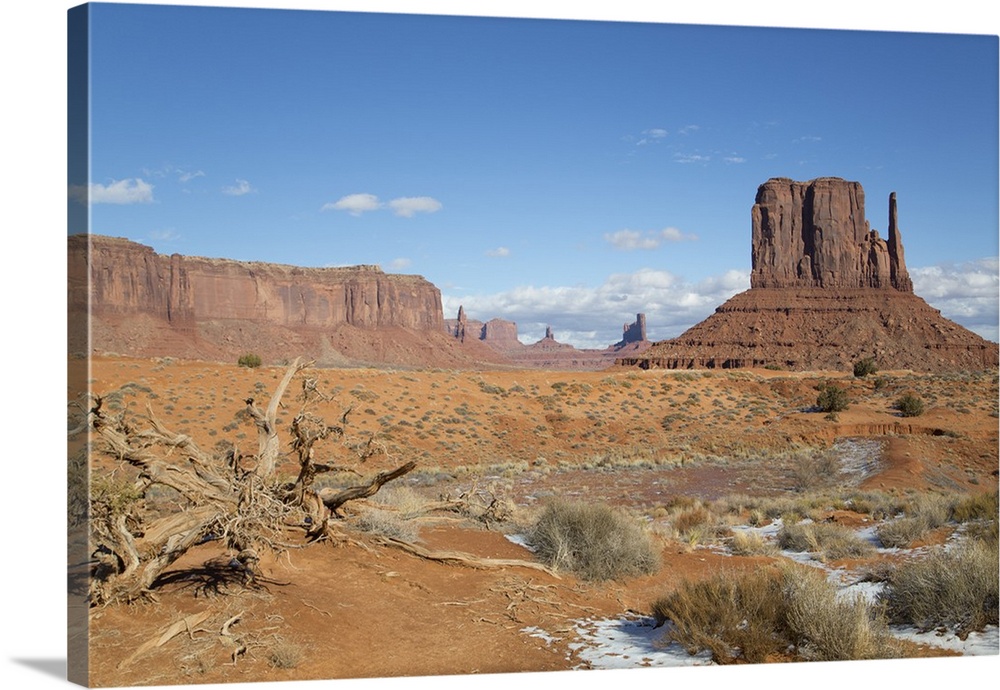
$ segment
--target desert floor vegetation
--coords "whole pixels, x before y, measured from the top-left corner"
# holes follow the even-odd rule
[[[861,378],[850,373],[612,371],[601,372],[308,369],[267,417],[266,408],[288,367],[263,363],[259,368],[159,359],[94,358],[92,390],[102,397],[101,415],[124,422],[112,428],[161,426],[128,453],[156,452],[151,468],[213,467],[197,479],[236,497],[261,491],[272,498],[263,513],[237,511],[206,522],[200,536],[141,587],[110,590],[91,609],[93,678],[97,685],[564,669],[578,664],[572,620],[610,618],[630,609],[673,621],[665,630],[722,662],[866,658],[922,653],[885,637],[885,625],[943,626],[964,633],[995,624],[996,585],[977,564],[997,542],[997,377],[991,374],[929,376],[881,370]],[[100,532],[90,537],[112,580],[133,563],[120,527],[146,541],[195,504],[186,487],[151,481],[127,454],[92,452],[87,485],[68,497],[77,522],[89,506]],[[836,586],[809,576],[851,568],[879,581],[884,596],[878,602],[829,598]],[[851,405],[831,420],[815,412],[817,387],[829,382],[847,391]],[[254,479],[263,437],[254,407],[280,438],[267,481]],[[941,602],[932,583],[957,570],[970,573],[959,601]],[[892,404],[909,391],[925,402],[923,414],[905,419]],[[323,651],[333,635],[344,662],[334,670]],[[75,477],[88,477],[86,445],[70,464]],[[825,614],[811,621],[802,614],[805,597],[819,603]],[[430,644],[452,651],[439,663],[422,651]],[[86,428],[88,408],[71,417],[71,429]],[[269,529],[264,534],[247,527],[265,513]],[[807,565],[786,570],[789,550]],[[711,604],[716,624],[691,603]],[[310,495],[328,512],[309,513]],[[181,633],[205,628],[198,643]],[[926,558],[897,555],[918,546]],[[738,594],[736,610],[718,608]],[[949,620],[934,611],[965,611]],[[545,630],[547,641],[521,632]]]
[[[954,629],[961,637],[986,625],[998,625],[998,553],[996,541],[986,542],[972,538],[951,551],[938,546],[930,554],[901,563],[890,571],[881,599],[885,604],[890,619],[894,622],[914,625],[923,630],[929,630],[941,627]]]
[[[573,572],[585,580],[615,580],[655,572],[658,565],[658,556],[650,535],[636,519],[604,504],[556,501],[548,505],[527,533],[527,541],[541,560],[556,569]]]
[[[727,570],[703,580],[686,582],[673,593],[654,601],[651,607],[658,624],[671,623],[665,635],[672,641],[680,643],[691,653],[709,651],[714,661],[721,664],[797,660],[852,660],[896,657],[900,652],[889,634],[885,617],[860,598],[840,599],[835,588],[821,572],[802,566],[790,565],[773,569]]]

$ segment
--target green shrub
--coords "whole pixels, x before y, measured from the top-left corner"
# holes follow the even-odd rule
[[[988,544],[978,540],[970,540],[957,549],[949,550],[938,548],[926,557],[904,562],[893,569],[879,598],[884,603],[890,622],[915,625],[924,631],[944,626],[952,629],[962,636],[973,630],[981,630],[985,625],[998,625],[998,551],[996,542]]]
[[[863,377],[875,374],[877,371],[874,358],[870,357],[866,357],[854,363],[853,370],[854,377]]]
[[[649,535],[641,524],[604,504],[558,501],[548,505],[528,534],[527,541],[541,560],[553,568],[571,571],[588,580],[618,579],[654,572],[658,565],[658,558]]]
[[[896,400],[893,406],[898,411],[905,417],[914,417],[923,414],[925,407],[923,400],[919,397],[912,393],[907,393]]]
[[[817,398],[816,405],[820,411],[828,413],[834,413],[846,410],[849,405],[849,398],[846,390],[832,383],[826,383],[821,387],[820,392]]]
[[[257,368],[261,366],[262,362],[261,358],[258,354],[248,353],[247,354],[241,355],[238,360],[238,367]]]

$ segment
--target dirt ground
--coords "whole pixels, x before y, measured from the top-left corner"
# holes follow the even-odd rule
[[[729,496],[794,495],[798,490],[794,459],[821,452],[843,437],[876,440],[881,449],[856,488],[895,492],[972,493],[997,489],[997,373],[939,376],[890,371],[860,380],[843,373],[615,371],[591,372],[322,369],[310,373],[332,398],[314,411],[332,421],[347,417],[351,439],[375,435],[387,452],[365,471],[374,472],[414,458],[420,465],[404,482],[408,490],[429,502],[477,487],[502,495],[514,508],[509,523],[486,525],[457,515],[430,514],[417,519],[417,544],[431,552],[458,552],[486,558],[532,560],[534,555],[509,539],[552,497],[575,497],[618,505],[654,523],[680,501],[716,500]],[[703,577],[721,568],[759,567],[767,558],[734,556],[695,546],[666,532],[656,533],[662,561],[656,574],[615,582],[593,583],[519,566],[479,568],[417,557],[346,525],[341,540],[294,546],[277,555],[264,555],[256,588],[223,579],[207,564],[220,563],[220,547],[210,542],[189,551],[155,590],[159,602],[94,608],[90,615],[90,682],[97,686],[459,674],[559,670],[587,666],[574,651],[574,621],[648,612],[651,602],[687,579]],[[284,371],[283,367],[240,368],[233,365],[172,360],[99,357],[91,362],[91,385],[111,409],[144,415],[147,404],[168,427],[191,436],[203,449],[233,443],[250,451],[256,442],[252,423],[240,415],[247,397],[266,402]],[[848,389],[852,406],[833,419],[813,410],[819,383],[831,380]],[[902,418],[892,404],[905,391],[919,394],[928,408],[920,417]],[[94,458],[93,473],[128,473],[109,458]],[[352,448],[334,444],[323,451],[340,460],[351,458]],[[279,422],[287,425],[298,407],[290,392]],[[172,624],[188,619],[174,636],[162,635]],[[291,462],[278,470],[293,475]],[[548,638],[529,634],[541,628]]]

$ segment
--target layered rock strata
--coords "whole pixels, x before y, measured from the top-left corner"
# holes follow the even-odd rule
[[[775,367],[796,370],[845,370],[861,357],[875,357],[879,368],[945,371],[993,368],[998,365],[998,346],[949,320],[915,294],[906,269],[894,192],[889,199],[888,239],[882,239],[865,218],[864,193],[859,183],[826,177],[804,183],[777,177],[760,186],[752,210],[751,289],[732,297],[707,319],[674,339],[658,342],[641,354],[619,357],[617,364],[647,368],[720,368]]]
[[[897,217],[895,192],[889,198],[888,239],[882,239],[865,218],[865,195],[860,183],[829,177],[800,183],[786,178],[773,178],[759,187],[752,210],[751,287],[768,288],[890,288],[912,293],[912,283],[906,270]]]
[[[92,330],[90,349],[142,356],[165,355],[229,360],[246,351],[255,351],[267,360],[289,358],[302,354],[326,363],[344,363],[349,360],[419,363],[459,362],[469,358],[453,339],[446,338],[439,289],[420,276],[384,274],[378,266],[339,268],[306,268],[277,264],[157,254],[152,248],[120,238],[78,235],[69,237],[71,318],[89,312]],[[489,357],[489,349],[475,346],[473,355]]]

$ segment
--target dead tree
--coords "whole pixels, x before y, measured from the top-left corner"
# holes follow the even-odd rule
[[[214,454],[201,449],[190,436],[170,431],[147,406],[146,428],[140,428],[123,412],[114,416],[105,412],[98,397],[90,409],[89,422],[100,451],[138,470],[136,484],[111,490],[92,477],[90,505],[91,547],[95,563],[90,581],[90,600],[93,605],[152,597],[151,586],[162,573],[193,546],[209,541],[220,541],[238,567],[251,572],[262,549],[282,549],[290,526],[316,538],[329,534],[331,517],[345,502],[373,495],[384,484],[415,469],[413,461],[338,491],[313,489],[313,480],[322,472],[357,472],[353,468],[314,460],[315,444],[322,439],[344,437],[345,412],[341,426],[330,426],[307,411],[316,383],[309,379],[303,387],[302,408],[291,423],[291,451],[297,455],[301,469],[295,483],[280,484],[274,473],[283,452],[277,417],[282,398],[294,377],[312,364],[296,359],[287,369],[264,411],[250,398],[244,402],[258,432],[257,453],[242,455],[235,447]],[[182,497],[183,509],[160,515],[148,509],[145,499],[154,486],[169,487]],[[380,451],[380,446],[369,439],[358,459],[365,460]]]

